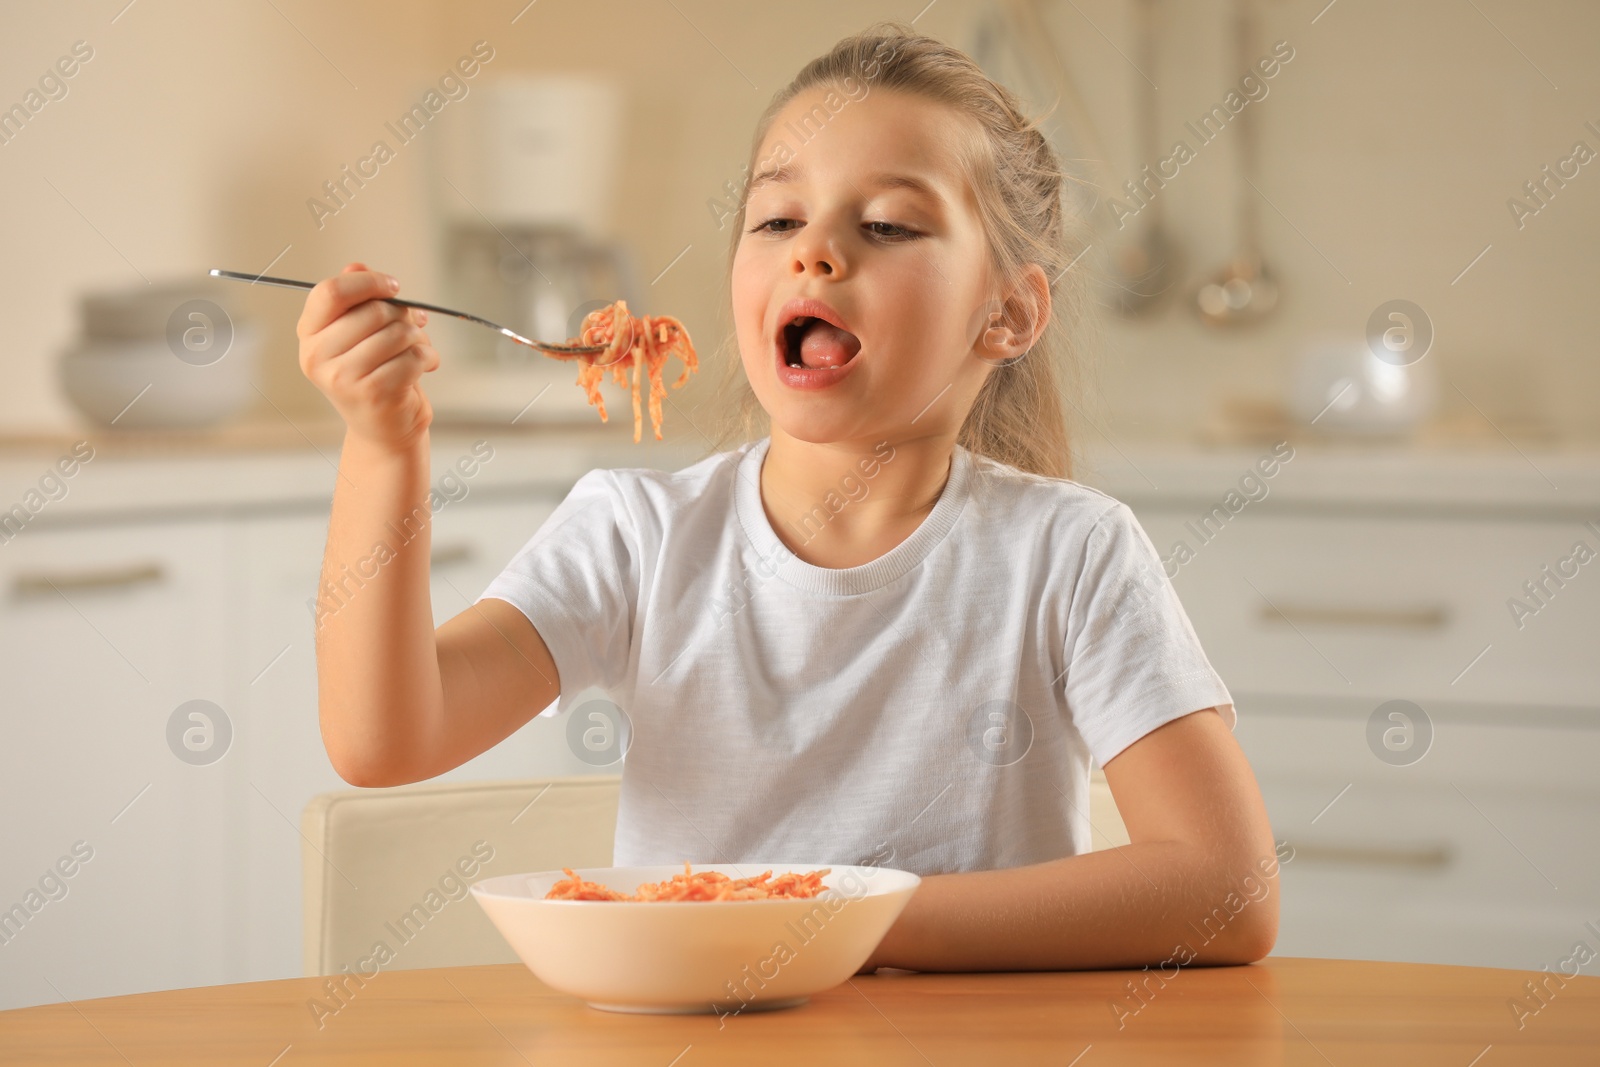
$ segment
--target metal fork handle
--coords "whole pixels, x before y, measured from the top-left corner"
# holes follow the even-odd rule
[[[554,344],[529,339],[505,327],[473,314],[428,303],[391,297],[381,300],[398,306],[419,309],[442,314],[486,326],[520,344],[558,356],[573,356],[594,354],[606,351],[606,346]],[[251,283],[303,290],[312,290],[317,283],[307,281],[251,274],[212,268],[210,276]]]

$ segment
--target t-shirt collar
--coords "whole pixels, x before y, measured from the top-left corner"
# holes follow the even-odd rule
[[[953,528],[970,494],[972,466],[971,453],[958,443],[954,446],[949,474],[935,507],[910,536],[878,559],[850,568],[822,568],[799,559],[775,533],[760,500],[759,474],[771,440],[769,435],[747,445],[735,469],[734,499],[738,520],[752,546],[766,565],[776,568],[776,575],[799,589],[823,594],[850,595],[874,591],[905,575],[923,561]],[[848,508],[848,499],[842,486],[837,497]],[[856,478],[870,487],[872,480],[859,473]],[[823,501],[818,501],[825,514],[832,515]]]

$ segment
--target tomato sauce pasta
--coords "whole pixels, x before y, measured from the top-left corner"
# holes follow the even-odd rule
[[[662,380],[662,368],[670,355],[677,354],[685,368],[673,387],[678,389],[698,367],[697,355],[686,329],[678,319],[668,316],[631,316],[625,302],[620,299],[613,304],[586,314],[577,337],[567,342],[576,345],[606,345],[605,353],[556,356],[581,361],[577,383],[584,388],[589,403],[597,408],[603,423],[609,419],[598,386],[609,369],[617,385],[628,385],[627,370],[631,366],[635,444],[641,439],[640,366],[644,367],[649,383],[648,407],[655,438],[661,440],[661,399],[667,395]]]
[[[556,881],[544,899],[567,900],[655,902],[723,901],[815,898],[824,887],[821,880],[832,868],[825,868],[804,873],[788,873],[773,877],[770,869],[755,877],[734,879],[715,871],[692,872],[686,860],[684,873],[662,882],[641,884],[634,895],[619,893],[599,883],[583,879],[570,869],[562,868],[568,878]]]

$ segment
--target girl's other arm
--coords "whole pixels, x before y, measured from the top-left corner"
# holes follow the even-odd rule
[[[1210,708],[1171,721],[1134,742],[1107,763],[1103,769],[1129,833],[1131,844],[1018,868],[927,876],[863,970],[884,966],[926,971],[1061,970],[1247,963],[1265,957],[1276,940],[1278,920],[1278,861],[1265,808],[1248,762],[1219,713]]]
[[[356,263],[310,292],[298,327],[301,369],[330,399],[346,424],[316,611],[319,714],[323,740],[335,769],[351,785],[396,785],[433,777],[483,752],[521,726],[559,695],[557,672],[546,647],[524,615],[502,600],[473,605],[434,632],[429,584],[431,525],[428,430],[432,413],[419,379],[440,361],[422,329],[423,315],[383,301],[398,290],[392,279]]]

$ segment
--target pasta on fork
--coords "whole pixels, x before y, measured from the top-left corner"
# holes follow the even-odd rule
[[[581,360],[577,382],[585,390],[589,403],[597,408],[603,422],[609,421],[599,386],[609,369],[617,385],[628,385],[627,370],[632,369],[631,385],[634,421],[634,443],[641,441],[640,369],[642,364],[649,382],[648,408],[656,441],[661,439],[661,400],[666,394],[661,371],[669,356],[676,354],[685,368],[673,387],[678,389],[698,367],[697,355],[688,333],[680,321],[672,316],[632,316],[621,299],[612,304],[588,313],[583,320],[578,336],[568,342],[574,345],[606,345],[604,354],[552,355],[556,358]]]

